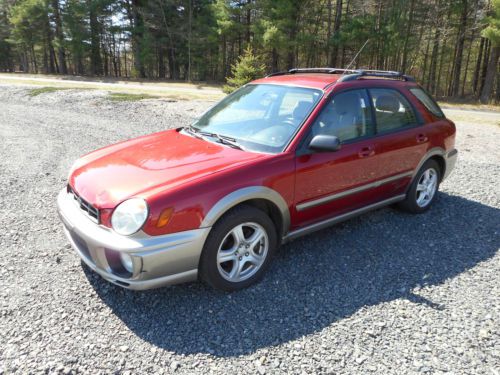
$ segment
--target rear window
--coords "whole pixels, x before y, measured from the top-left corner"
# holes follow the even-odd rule
[[[442,118],[446,117],[445,116],[441,109],[440,109],[438,105],[423,89],[419,88],[410,88],[411,93],[416,96],[423,105],[432,113],[436,116]]]

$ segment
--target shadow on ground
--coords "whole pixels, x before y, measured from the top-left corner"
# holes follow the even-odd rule
[[[302,238],[281,248],[263,281],[250,289],[230,294],[214,291],[198,283],[183,285],[144,292],[132,292],[109,284],[91,271],[85,270],[88,279],[101,298],[128,327],[142,339],[158,347],[178,353],[208,353],[224,357],[250,353],[260,348],[280,344],[319,331],[365,307],[403,298],[432,309],[447,309],[437,301],[430,301],[411,291],[418,286],[436,285],[456,276],[495,255],[500,246],[500,238],[494,234],[500,221],[500,210],[459,197],[441,193],[433,208],[424,215],[409,215],[390,208],[384,209]]]

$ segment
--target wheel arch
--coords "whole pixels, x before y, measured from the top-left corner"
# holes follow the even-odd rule
[[[440,169],[440,181],[442,181],[445,175],[446,171],[446,162],[444,157],[445,156],[436,154],[436,155],[431,156],[428,160],[435,160],[437,163]]]
[[[408,186],[408,188],[410,187],[417,175],[422,166],[429,160],[436,160],[441,170],[441,180],[445,176],[446,166],[446,158],[445,160],[446,151],[440,147],[436,147],[431,149],[426,153],[417,166],[414,171],[411,181]]]
[[[209,227],[214,225],[226,212],[235,207],[242,204],[247,204],[260,209],[267,213],[275,225],[278,231],[278,239],[287,234],[290,227],[290,214],[288,206],[283,197],[276,191],[270,188],[263,186],[250,186],[235,191],[227,195],[218,201],[209,211],[201,223],[201,227]]]

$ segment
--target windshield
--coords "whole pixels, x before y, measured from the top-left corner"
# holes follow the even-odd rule
[[[191,130],[220,141],[228,140],[232,141],[231,145],[250,151],[273,153],[281,152],[287,144],[321,97],[322,91],[313,89],[265,84],[258,85],[247,85],[228,96],[208,111],[192,125]]]

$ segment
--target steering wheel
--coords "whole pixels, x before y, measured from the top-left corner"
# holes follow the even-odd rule
[[[288,118],[281,122],[281,125],[286,125],[291,126],[295,128],[296,127],[296,123],[294,122],[292,118]]]

